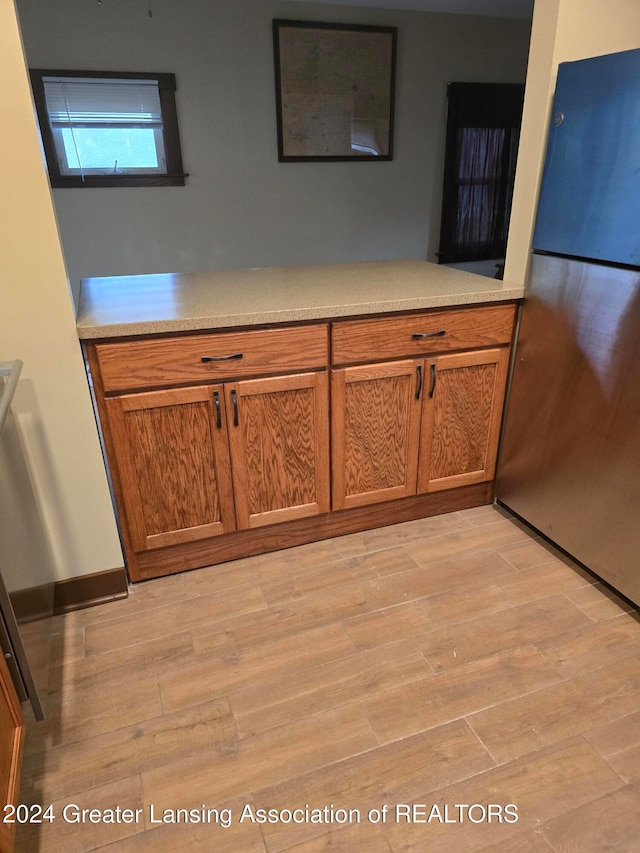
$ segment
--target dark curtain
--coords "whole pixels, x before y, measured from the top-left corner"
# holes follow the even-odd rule
[[[453,83],[448,85],[448,110],[441,228],[438,261],[445,263],[501,258],[505,252],[524,93],[524,86],[513,84],[481,84]]]

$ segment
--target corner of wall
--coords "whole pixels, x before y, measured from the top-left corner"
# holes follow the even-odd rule
[[[544,159],[550,105],[554,88],[557,65],[554,61],[556,40],[561,0],[535,0],[520,141],[505,262],[504,279],[519,284],[526,283],[540,181]]]

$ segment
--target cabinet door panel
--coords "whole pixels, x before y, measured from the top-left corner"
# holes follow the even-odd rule
[[[416,493],[417,458],[421,402],[417,399],[422,379],[421,372],[424,366],[421,360],[406,361],[333,370],[332,386],[333,509],[341,509],[408,496]]]
[[[271,378],[242,381],[225,385],[228,424],[238,524],[238,528],[250,528],[324,513],[329,510],[328,411],[328,386],[326,373],[310,373]]]
[[[0,654],[0,806],[7,804],[17,805],[19,801],[21,765],[26,724],[16,691],[3,656]],[[0,851],[13,851],[15,824],[0,822]]]
[[[235,524],[222,385],[134,394],[108,399],[107,404],[117,452],[116,460],[127,522],[135,550],[142,551],[222,534],[235,529]],[[220,406],[218,418],[217,400]]]
[[[509,353],[508,349],[492,349],[483,351],[441,356],[428,360],[428,370],[435,369],[433,395],[425,395],[418,481],[418,492],[431,492],[492,480],[494,475],[507,372]]]

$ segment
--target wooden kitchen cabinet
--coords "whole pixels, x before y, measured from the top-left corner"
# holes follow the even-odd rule
[[[516,309],[513,302],[277,327],[96,341],[85,344],[131,581],[135,581],[378,526],[490,502],[509,353]]]
[[[418,449],[420,436],[422,361],[411,360],[338,369],[332,372],[332,472],[333,480],[332,497],[334,510],[405,497],[416,494]]]
[[[271,524],[325,512],[329,510],[328,399],[326,374],[311,373],[181,389],[169,389],[107,398],[106,403],[120,482],[124,514],[134,551],[144,551],[226,534],[235,530]]]
[[[252,528],[325,513],[329,510],[329,475],[328,386],[326,373],[307,373],[229,383],[225,387],[226,407],[238,528]]]
[[[333,509],[340,509],[493,481],[507,375],[510,343],[515,313],[513,306],[488,306],[480,309],[435,312],[386,319],[380,318],[335,324],[333,332],[333,360],[355,361],[373,358],[377,352],[388,357],[430,352],[425,358],[339,368],[332,371],[333,415],[332,419]],[[502,345],[456,353],[449,350],[465,346],[483,347],[489,344]]]
[[[509,352],[508,348],[492,349],[440,356],[427,360],[427,389],[425,394],[420,446],[420,462],[418,476],[418,492],[427,493],[494,480],[495,469],[508,368]]]
[[[0,654],[0,804],[4,810],[5,804],[18,805],[21,764],[26,724],[16,691],[3,656]],[[0,822],[0,850],[8,853],[14,849],[15,823]]]
[[[329,512],[329,471],[328,325],[318,324],[312,326],[106,343],[88,349],[106,451],[108,456],[131,580],[154,576],[146,567],[159,554],[196,546],[216,550],[213,542],[228,535]],[[129,392],[133,388],[156,384],[173,386],[206,377],[226,381]],[[260,372],[282,371],[297,363],[312,370],[260,377]],[[186,567],[180,556],[174,571]]]
[[[491,481],[494,476],[507,373],[509,350],[496,348],[418,360],[362,366],[332,371],[333,395],[333,509],[340,509]]]
[[[114,449],[111,460],[119,475],[122,512],[134,550],[143,551],[228,533],[236,528],[224,402],[223,386],[219,385],[164,390],[113,397],[106,400],[109,426]]]

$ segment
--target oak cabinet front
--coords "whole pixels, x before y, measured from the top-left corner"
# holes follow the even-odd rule
[[[226,422],[223,416],[224,394],[222,385],[162,390],[108,398],[106,403],[115,451],[113,461],[120,477],[123,512],[135,552],[221,535],[236,529]]]
[[[16,691],[3,655],[0,656],[0,805],[3,809],[2,816],[10,817],[7,806],[17,806],[19,801],[21,768],[26,724]],[[13,850],[16,823],[0,821],[0,850],[7,853]]]
[[[422,362],[409,361],[375,364],[340,369],[332,371],[332,496],[334,509],[341,509],[410,496],[416,493],[418,451],[420,431]]]
[[[393,499],[448,490],[492,481],[494,477],[515,311],[513,304],[385,318],[338,322],[333,327],[333,361],[355,362],[372,359],[377,351],[387,356],[424,356],[334,368],[332,372],[332,508],[343,509]],[[464,346],[475,348],[453,354],[450,349]]]
[[[418,476],[418,493],[427,493],[490,481],[494,478],[509,359],[509,349],[494,349],[439,356],[427,361],[428,381],[424,401]]]
[[[332,371],[332,396],[333,402],[332,441],[333,509],[340,509],[490,481],[494,476],[507,373],[509,350],[495,349],[439,356],[428,359],[367,365]]]
[[[124,514],[134,551],[149,550],[327,512],[329,506],[328,416],[327,376],[323,373],[309,373],[182,389],[171,389],[118,396],[106,400],[120,482]]]
[[[243,381],[225,385],[226,412],[231,453],[237,522],[239,529],[250,528],[302,518],[327,512],[329,508],[329,473],[328,390],[326,373],[307,373]]]
[[[514,303],[282,327],[94,342],[85,345],[131,580],[135,581],[389,523],[490,502],[515,309]]]
[[[326,513],[330,510],[329,471],[328,325],[321,324],[305,327],[104,343],[88,349],[103,429],[130,576],[135,581],[154,574],[145,567],[155,556],[181,547],[197,549],[231,534]],[[154,381],[172,387],[195,376],[224,380],[178,387],[139,388]],[[308,370],[284,372],[297,362]],[[276,369],[285,375],[259,376]],[[183,566],[178,555],[175,570]],[[126,370],[129,356],[133,369]]]

